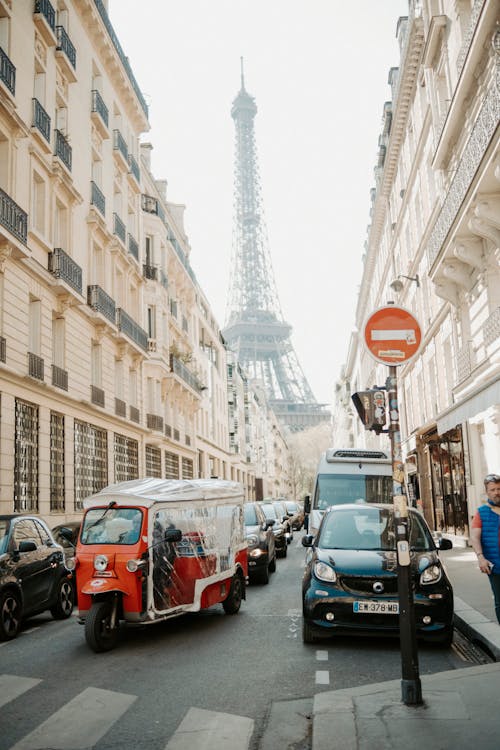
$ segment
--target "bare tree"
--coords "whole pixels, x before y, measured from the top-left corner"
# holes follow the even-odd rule
[[[292,497],[300,502],[306,493],[311,493],[321,453],[331,447],[331,426],[328,422],[294,434],[287,439],[290,455],[290,474],[292,493]]]

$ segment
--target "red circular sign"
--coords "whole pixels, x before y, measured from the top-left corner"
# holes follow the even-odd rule
[[[371,314],[365,323],[364,330],[364,341],[370,353],[378,362],[391,365],[399,365],[408,362],[417,352],[421,343],[421,330],[418,321],[408,310],[393,305],[380,308]]]

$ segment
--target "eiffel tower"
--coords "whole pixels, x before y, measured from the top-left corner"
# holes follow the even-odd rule
[[[254,98],[246,92],[244,83],[243,60],[241,60],[241,89],[232,103],[231,115],[235,124],[236,140],[234,178],[234,220],[231,271],[224,337],[251,381],[261,381],[270,405],[281,423],[295,432],[326,421],[331,417],[324,405],[317,402],[300,366],[291,341],[292,326],[285,321],[281,310],[273,273],[263,209],[254,132],[254,120],[257,110]]]

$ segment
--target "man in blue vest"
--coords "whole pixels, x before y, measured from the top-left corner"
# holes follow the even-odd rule
[[[471,544],[478,558],[478,562],[481,572],[487,574],[494,597],[496,617],[500,625],[500,474],[488,474],[484,480],[487,503],[480,506],[472,521],[471,538]]]

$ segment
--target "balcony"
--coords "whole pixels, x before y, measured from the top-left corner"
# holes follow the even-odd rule
[[[154,430],[156,431],[163,432],[163,426],[164,424],[163,417],[155,414],[149,414],[149,412],[146,416],[147,424],[148,429]]]
[[[56,129],[55,132],[55,148],[54,155],[61,160],[61,161],[70,172],[72,168],[72,149],[66,138],[60,130]]]
[[[4,227],[8,232],[25,245],[27,244],[27,226],[28,214],[24,211],[0,188],[0,225]],[[3,236],[9,241],[9,235],[4,235],[0,230],[0,237]]]
[[[13,96],[15,94],[16,69],[3,49],[0,46],[0,79]]]
[[[68,372],[65,370],[53,364],[52,365],[52,385],[62,389],[68,392]]]
[[[39,356],[34,353],[28,352],[28,372],[29,376],[38,380],[43,381],[44,379],[44,360]]]
[[[116,322],[118,329],[130,339],[139,347],[146,352],[148,348],[148,337],[146,331],[141,328],[122,308],[118,308],[116,312]]]
[[[34,21],[38,31],[47,45],[54,47],[57,41],[55,30],[55,20],[56,16],[54,8],[48,0],[35,0],[34,13]]]
[[[48,269],[56,279],[60,279],[70,286],[81,295],[82,293],[82,270],[62,248],[56,248],[49,254],[48,263]]]
[[[91,205],[96,207],[103,217],[105,217],[105,198],[103,194],[95,182],[91,180]]]
[[[132,175],[138,185],[140,185],[140,169],[138,164],[136,160],[132,154],[128,154],[128,160],[130,169],[129,170],[129,174]]]
[[[94,385],[90,385],[90,399],[92,404],[99,406],[103,408],[105,407],[105,393],[103,389]]]
[[[157,267],[149,264],[143,264],[143,275],[145,279],[157,281],[158,271]]]
[[[66,76],[70,82],[76,82],[76,51],[64,27],[62,26],[56,26],[57,45],[56,46],[56,57],[58,57]]]
[[[128,161],[128,148],[126,142],[121,133],[118,129],[113,129],[113,152],[118,158],[119,163],[128,171],[129,162]]]
[[[115,398],[115,413],[116,415],[121,417],[126,418],[126,405],[125,401],[121,400],[122,399]]]
[[[103,139],[109,138],[109,131],[108,127],[109,117],[108,109],[105,104],[98,90],[92,90],[91,95],[92,95],[91,104],[91,117],[96,129]]]
[[[140,423],[140,412],[138,408],[130,405],[129,410],[129,416],[130,420],[136,423]]]
[[[32,98],[33,108],[33,114],[32,127],[39,131],[47,143],[50,144],[50,129],[51,121],[50,117],[41,104],[36,98]]]
[[[135,259],[137,262],[139,259],[139,247],[137,242],[134,237],[130,234],[128,234],[128,248],[129,252]]]
[[[116,318],[116,308],[114,300],[98,285],[89,285],[87,288],[87,303],[90,308],[102,315],[113,324],[115,324]]]
[[[185,366],[183,362],[173,355],[171,353],[170,358],[170,371],[175,374],[191,387],[195,391],[199,393],[204,389],[196,376]]]
[[[113,221],[114,219],[113,226],[114,226],[113,231],[114,235],[120,239],[124,245],[126,241],[126,229],[125,225],[118,215],[115,212],[113,215]]]
[[[0,362],[5,363],[6,361],[6,341],[5,337],[1,336],[0,337]]]

